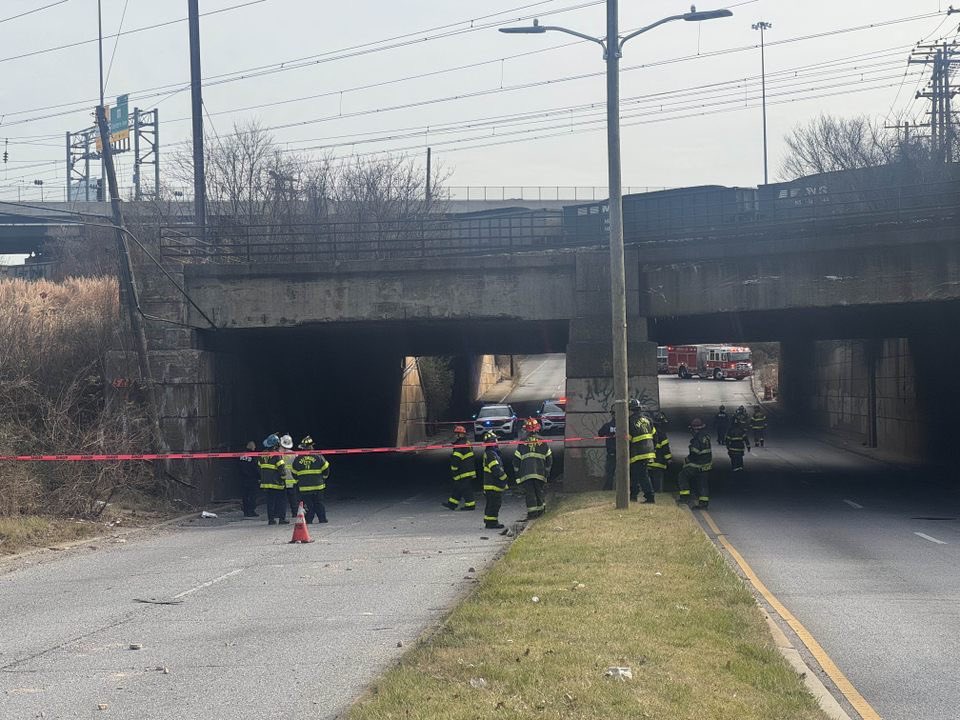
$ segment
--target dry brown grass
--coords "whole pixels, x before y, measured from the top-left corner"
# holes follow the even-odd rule
[[[753,598],[685,511],[661,504],[614,511],[609,498],[598,494],[574,497],[528,530],[483,580],[475,593],[455,609],[439,632],[405,656],[350,713],[351,720],[505,718],[574,719],[653,718],[675,720],[821,720],[826,717],[775,648]],[[608,666],[631,666],[634,679],[622,683],[603,676]]]
[[[104,388],[104,364],[106,353],[119,339],[118,283],[112,278],[72,278],[62,282],[9,280],[0,281],[0,402],[0,454],[15,454],[119,452],[142,447],[143,427],[142,413],[135,403],[107,403]],[[0,463],[0,515],[53,513],[59,516],[96,517],[119,489],[141,484],[146,478],[142,468],[134,464],[80,463]]]

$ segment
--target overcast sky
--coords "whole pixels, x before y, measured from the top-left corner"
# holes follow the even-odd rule
[[[429,143],[436,159],[452,172],[451,185],[593,186],[606,184],[603,65],[599,47],[561,34],[503,36],[492,27],[436,38],[443,34],[480,26],[530,22],[530,16],[599,36],[604,30],[604,3],[581,0],[227,0],[200,0],[204,89],[207,130],[227,135],[235,124],[257,119],[273,130],[276,141],[291,149],[326,148],[340,155],[399,149],[419,158]],[[627,186],[754,185],[762,181],[759,35],[750,25],[762,18],[775,26],[766,33],[771,176],[776,179],[786,131],[822,112],[922,119],[927,105],[912,99],[927,70],[905,63],[912,44],[957,33],[960,14],[946,18],[944,0],[730,0],[735,17],[700,24],[672,23],[631,41],[625,48],[622,73],[623,181]],[[39,200],[33,179],[42,179],[47,200],[64,198],[64,132],[89,126],[98,94],[97,42],[18,58],[14,57],[97,37],[97,0],[1,0],[0,5],[0,142],[9,137],[9,159],[0,176],[0,199]],[[188,25],[183,21],[104,40],[108,99],[129,92],[130,107],[159,108],[164,157],[190,136]],[[186,18],[187,0],[102,0],[104,35],[131,30]],[[690,8],[678,0],[621,0],[621,28],[626,31]],[[273,68],[286,61],[286,70],[238,80],[241,71]],[[360,45],[370,51],[412,39],[420,41],[364,54],[343,50]],[[121,185],[131,185],[129,155],[121,166]],[[291,68],[290,62],[305,58],[324,61]],[[702,1],[699,10],[723,7],[723,3]]]

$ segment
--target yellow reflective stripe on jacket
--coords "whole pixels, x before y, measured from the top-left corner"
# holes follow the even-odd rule
[[[484,491],[500,492],[504,492],[507,488],[494,485],[484,485],[483,488]]]
[[[302,492],[308,492],[326,490],[326,483],[315,485],[299,485],[299,490]]]
[[[475,455],[472,449],[471,449],[461,453],[455,450],[452,452],[453,456],[461,460],[471,458]]]
[[[457,481],[467,479],[472,479],[476,478],[476,470],[473,470],[453,476],[453,481]]]
[[[529,473],[517,479],[517,484],[522,483],[530,479],[534,479],[546,481],[546,477],[542,474],[536,473]]]

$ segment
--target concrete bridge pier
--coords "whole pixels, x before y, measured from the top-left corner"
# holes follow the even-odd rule
[[[603,485],[605,461],[605,443],[601,440],[580,441],[573,438],[594,438],[601,426],[609,419],[614,401],[609,270],[609,256],[605,251],[577,253],[574,303],[575,315],[570,322],[566,361],[567,375],[566,395],[567,399],[566,435],[570,441],[565,449],[564,468],[565,489],[578,491],[599,489]],[[650,409],[659,407],[659,394],[656,361],[656,343],[648,341],[647,322],[639,313],[639,266],[636,249],[628,249],[626,261],[627,273],[628,351],[629,397],[638,399]]]

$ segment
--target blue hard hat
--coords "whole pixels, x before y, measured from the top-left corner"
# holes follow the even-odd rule
[[[267,449],[271,449],[277,447],[280,442],[279,438],[276,434],[272,434],[265,438],[262,443],[263,447]]]

